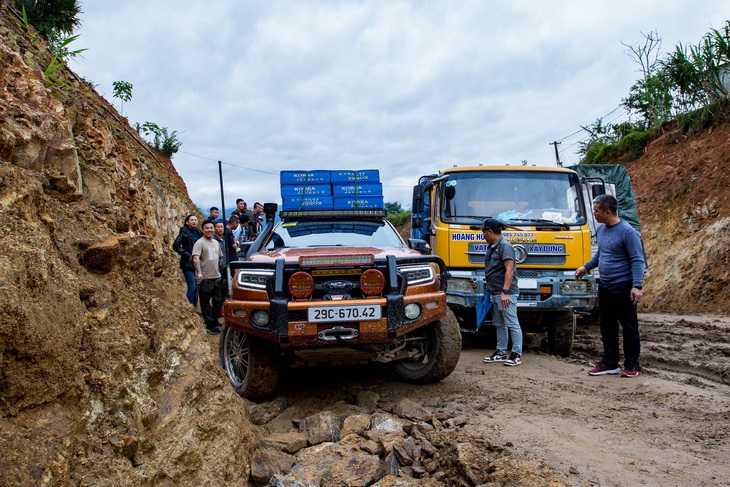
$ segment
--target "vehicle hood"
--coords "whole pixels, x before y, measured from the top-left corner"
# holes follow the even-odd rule
[[[364,254],[372,254],[377,259],[385,258],[387,255],[402,256],[409,256],[420,255],[420,253],[412,249],[407,248],[385,247],[346,247],[335,246],[331,247],[318,247],[286,248],[263,252],[258,252],[249,257],[249,261],[258,262],[269,262],[283,257],[287,261],[297,262],[301,257]]]

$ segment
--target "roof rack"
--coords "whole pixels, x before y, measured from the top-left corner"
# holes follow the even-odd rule
[[[347,209],[345,210],[289,210],[280,212],[279,216],[282,220],[295,219],[311,219],[334,218],[385,218],[388,213],[386,209]]]

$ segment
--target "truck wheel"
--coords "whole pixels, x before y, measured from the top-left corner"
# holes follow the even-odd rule
[[[416,343],[423,347],[422,352],[414,358],[397,362],[393,365],[395,373],[403,380],[419,384],[425,384],[440,381],[452,373],[460,357],[461,349],[461,337],[459,325],[453,313],[449,310],[445,316],[438,320],[407,335],[406,338],[412,339],[417,338]]]
[[[548,345],[551,352],[557,355],[565,357],[569,356],[572,350],[576,327],[576,318],[571,309],[567,311],[558,312],[553,315],[548,325]]]
[[[224,327],[221,333],[219,346],[222,365],[228,376],[236,392],[244,398],[254,400],[272,393],[276,390],[279,376],[279,368],[275,356],[275,351],[271,345],[260,339],[247,334],[240,330],[228,327]]]

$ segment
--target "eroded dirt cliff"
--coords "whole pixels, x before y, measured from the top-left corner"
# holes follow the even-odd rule
[[[666,133],[649,143],[644,155],[639,159],[627,165],[637,198],[643,236],[651,270],[647,283],[643,309],[653,311],[692,312],[727,314],[730,310],[730,122],[726,122],[688,137],[676,130]]]
[[[0,485],[139,485],[219,485],[230,481],[245,485],[249,475],[248,448],[255,434],[248,420],[244,405],[225,381],[196,314],[184,298],[184,283],[171,244],[186,212],[195,207],[170,161],[151,151],[117,112],[88,85],[67,71],[60,75],[69,86],[46,86],[43,72],[52,59],[32,30],[25,30],[0,2]]]

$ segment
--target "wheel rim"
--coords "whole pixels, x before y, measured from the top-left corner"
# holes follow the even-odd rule
[[[405,336],[409,338],[418,337],[423,347],[424,356],[419,359],[407,359],[398,362],[399,366],[414,371],[421,369],[433,360],[437,344],[436,343],[436,336],[434,324],[432,324],[410,333]]]
[[[240,387],[246,382],[249,371],[250,352],[249,343],[246,334],[239,330],[232,329],[228,329],[226,334],[224,352],[225,365],[228,376],[235,387]]]

